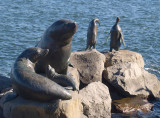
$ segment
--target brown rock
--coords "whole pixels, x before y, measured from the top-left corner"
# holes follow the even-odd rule
[[[114,89],[123,95],[127,97],[128,96],[133,95],[137,95],[141,94],[146,96],[150,98],[155,97],[155,98],[160,96],[160,82],[155,75],[149,73],[142,68],[139,67],[137,63],[120,63],[122,64],[117,64],[106,68],[106,69],[103,74],[104,77],[111,86],[115,88]]]
[[[104,83],[98,82],[94,82],[90,84],[86,87],[81,90],[80,91],[80,95],[82,99],[83,110],[83,114],[89,118],[110,118],[111,116],[111,100],[109,92],[108,87],[103,84]]]
[[[5,103],[3,107],[3,113],[5,117],[6,118],[82,118],[83,115],[82,110],[83,108],[81,102],[81,98],[79,97],[77,92],[72,92],[72,97],[74,97],[70,100],[66,100],[62,101],[61,100],[57,101],[54,101],[46,103],[29,100],[24,99],[20,97],[18,97],[11,101]]]
[[[128,62],[133,62],[137,63],[139,67],[144,68],[144,61],[142,55],[138,53],[132,51],[126,50],[119,50],[121,51],[110,52],[104,53],[106,57],[105,67],[111,66],[116,64]]]
[[[92,82],[98,81],[102,81],[102,73],[104,69],[105,56],[96,50],[95,49],[91,50],[78,52],[74,52],[71,54],[70,61],[73,65],[78,71],[80,75],[80,79],[83,83],[88,84]]]
[[[141,112],[145,113],[149,112],[152,108],[153,106],[154,105],[150,103],[145,99],[142,98],[138,96],[136,97],[134,97],[124,98],[120,100],[115,100],[112,102],[116,110],[121,113],[130,114],[135,114],[137,112]]]
[[[72,99],[70,100],[64,100],[59,103],[59,107],[58,108],[55,112],[54,114],[55,114],[53,118],[82,118],[83,114],[83,108],[81,103],[81,99],[78,94],[77,92],[72,92]]]
[[[3,107],[3,113],[5,118],[54,118],[53,115],[53,114],[56,109],[58,105],[58,102],[47,103],[43,103],[29,100],[24,99],[20,97],[19,97],[15,98],[15,99],[5,103]]]

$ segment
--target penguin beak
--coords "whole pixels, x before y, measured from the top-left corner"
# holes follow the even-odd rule
[[[97,23],[98,21],[98,23],[100,27],[100,23],[98,19]]]

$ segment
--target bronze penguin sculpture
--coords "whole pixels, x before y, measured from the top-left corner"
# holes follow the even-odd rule
[[[96,46],[97,41],[96,43],[97,33],[97,26],[96,22],[98,22],[100,26],[100,24],[99,19],[96,18],[92,20],[89,25],[87,35],[87,43],[86,50],[91,49],[93,47],[95,50]]]
[[[122,31],[119,25],[120,18],[118,17],[117,16],[116,22],[111,29],[109,35],[107,39],[107,41],[110,35],[111,35],[110,47],[110,51],[111,53],[113,49],[117,51],[119,51],[121,44],[121,39],[123,44],[125,47],[125,44]]]

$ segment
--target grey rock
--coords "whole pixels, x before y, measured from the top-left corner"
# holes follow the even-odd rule
[[[128,62],[126,63],[130,62],[134,62],[137,63],[139,67],[144,68],[144,61],[142,55],[138,53],[132,51],[126,50],[119,50],[121,51],[116,51],[104,53],[104,54],[106,57],[105,67],[111,66],[116,64],[123,63]]]
[[[146,71],[142,68],[139,67],[137,63],[119,63],[121,64],[112,65],[114,66],[107,67],[103,74],[104,77],[107,81],[117,92],[121,93],[121,95],[126,96],[126,97],[132,95],[139,95],[141,94],[147,97],[152,98],[156,98],[160,96],[160,82],[157,77],[153,74],[151,74]]]
[[[104,69],[105,56],[99,52],[95,49],[91,50],[77,52],[74,52],[71,54],[70,61],[73,65],[78,71],[80,75],[80,79],[83,83],[88,84],[92,82],[98,81],[102,81],[102,73]]]
[[[82,99],[83,110],[83,114],[89,118],[110,118],[111,116],[111,100],[109,92],[108,87],[103,84],[104,83],[98,82],[95,82],[91,83],[86,87],[81,90],[80,91],[80,95]]]

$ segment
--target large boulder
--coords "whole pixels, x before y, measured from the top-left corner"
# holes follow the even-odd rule
[[[80,75],[80,79],[84,84],[88,84],[92,82],[98,81],[102,81],[102,73],[104,69],[105,56],[101,53],[99,52],[95,49],[91,50],[77,52],[74,52],[71,54],[70,61],[73,65],[78,71]]]
[[[12,100],[5,103],[4,102],[3,109],[3,113],[5,117],[6,118],[81,118],[82,113],[82,109],[81,100],[78,96],[78,93],[74,92],[72,95],[73,98],[71,100],[67,100],[61,101],[60,100],[49,102],[41,102],[24,99],[22,97],[18,97]]]
[[[58,107],[54,113],[51,118],[53,117],[54,118],[83,118],[83,107],[81,103],[81,99],[79,95],[78,96],[78,92],[72,92],[72,99],[70,100],[64,100],[60,102]]]
[[[104,54],[106,57],[105,67],[111,66],[119,63],[132,62],[133,62],[137,63],[139,67],[144,68],[144,61],[142,55],[138,53],[132,51],[126,50],[119,50],[121,51],[116,51],[104,53]]]
[[[103,84],[104,83],[98,82],[94,82],[88,85],[88,86],[84,88],[80,91],[80,95],[82,99],[83,110],[83,114],[89,118],[110,118],[111,116],[111,100],[109,92],[108,87]]]
[[[147,97],[151,98],[155,98],[160,97],[160,82],[157,77],[153,74],[151,74],[144,70],[143,68],[139,67],[137,63],[122,63],[107,67],[103,74],[104,78],[107,80],[108,84],[109,84],[118,92],[125,97],[132,95],[137,95],[141,94]]]

